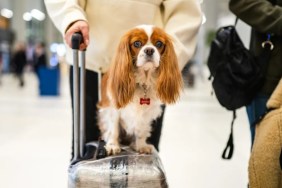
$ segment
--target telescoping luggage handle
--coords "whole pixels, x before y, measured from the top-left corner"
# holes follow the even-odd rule
[[[85,111],[85,52],[86,50],[81,51],[80,52],[79,47],[83,40],[82,34],[80,33],[75,33],[72,37],[71,43],[72,41],[73,57],[73,109],[74,135],[74,154],[73,161],[76,161],[82,158],[84,154],[85,136],[85,115],[84,117]],[[80,63],[80,75],[79,72],[79,61]],[[80,57],[79,59],[79,55],[80,53]],[[80,84],[80,89],[79,87]]]

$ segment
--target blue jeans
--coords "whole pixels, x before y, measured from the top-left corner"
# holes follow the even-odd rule
[[[254,141],[255,135],[255,124],[254,124],[259,118],[261,116],[265,113],[267,109],[266,104],[270,96],[261,94],[258,94],[253,100],[250,105],[246,106],[247,113],[249,121],[251,134],[251,144],[252,146]]]

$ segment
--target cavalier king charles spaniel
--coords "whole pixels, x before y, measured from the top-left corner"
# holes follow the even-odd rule
[[[179,98],[183,83],[181,73],[178,64],[171,37],[161,29],[157,27],[149,25],[142,25],[132,29],[125,34],[121,39],[109,70],[102,78],[102,96],[98,106],[99,111],[98,115],[99,127],[102,133],[102,137],[106,142],[106,148],[108,155],[117,154],[121,151],[120,144],[128,138],[130,138],[130,146],[139,153],[151,154],[153,150],[153,145],[147,143],[147,139],[151,134],[151,122],[162,114],[161,104],[170,104],[175,102]]]

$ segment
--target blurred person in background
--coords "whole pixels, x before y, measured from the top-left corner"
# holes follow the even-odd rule
[[[34,70],[38,78],[39,78],[39,70],[40,68],[44,68],[48,66],[47,60],[47,56],[45,48],[45,43],[41,42],[38,42],[35,46],[35,47],[34,51],[35,49],[34,65]]]
[[[35,52],[34,41],[33,43],[30,39],[27,44],[26,50],[27,62],[28,65],[30,69],[33,69],[35,62],[34,63],[35,56]]]
[[[13,63],[16,76],[19,80],[19,86],[22,87],[24,86],[24,76],[23,78],[24,69],[27,63],[26,54],[26,47],[24,43],[22,42],[18,42],[15,47],[15,50],[12,57],[12,63]]]
[[[250,49],[256,57],[262,53],[262,43],[267,40],[267,34],[272,34],[270,39],[274,46],[269,59],[268,65],[267,70],[266,77],[261,89],[252,102],[247,108],[247,113],[250,125],[251,132],[252,144],[254,141],[255,133],[255,129],[254,122],[262,115],[266,112],[266,103],[269,98],[277,85],[282,76],[282,42],[281,38],[282,32],[281,28],[282,24],[282,0],[230,0],[229,7],[232,12],[240,19],[252,27],[251,40],[250,45]]]
[[[3,65],[2,54],[0,50],[0,86],[2,83],[2,77]]]
[[[182,69],[192,56],[194,52],[196,44],[196,36],[202,20],[202,14],[200,9],[200,5],[197,0],[132,0],[122,1],[111,0],[107,1],[95,0],[63,0],[59,1],[53,0],[44,0],[49,15],[64,38],[68,48],[67,55],[67,62],[72,64],[71,37],[76,32],[81,32],[83,36],[83,42],[80,46],[81,51],[87,47],[86,60],[86,136],[86,142],[97,140],[101,136],[96,121],[96,116],[98,97],[98,73],[105,73],[108,69],[115,50],[122,35],[127,31],[138,25],[146,24],[155,25],[164,29],[167,33],[171,35],[174,41],[175,50],[178,57],[179,67]],[[163,112],[161,116],[153,122],[153,127],[151,136],[148,142],[154,145],[157,150],[159,150],[159,143],[165,106],[163,106]],[[73,100],[72,89],[72,68],[71,66],[70,74],[71,94]]]

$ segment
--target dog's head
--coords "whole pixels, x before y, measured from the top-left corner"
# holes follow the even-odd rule
[[[155,71],[157,74],[157,79],[156,83],[157,95],[163,103],[174,103],[179,96],[182,85],[182,79],[173,45],[171,37],[161,29],[157,27],[149,25],[141,25],[129,31],[122,37],[112,63],[109,74],[109,87],[116,106],[118,108],[124,107],[132,99],[136,86],[136,82],[134,72],[138,70],[149,72]]]

